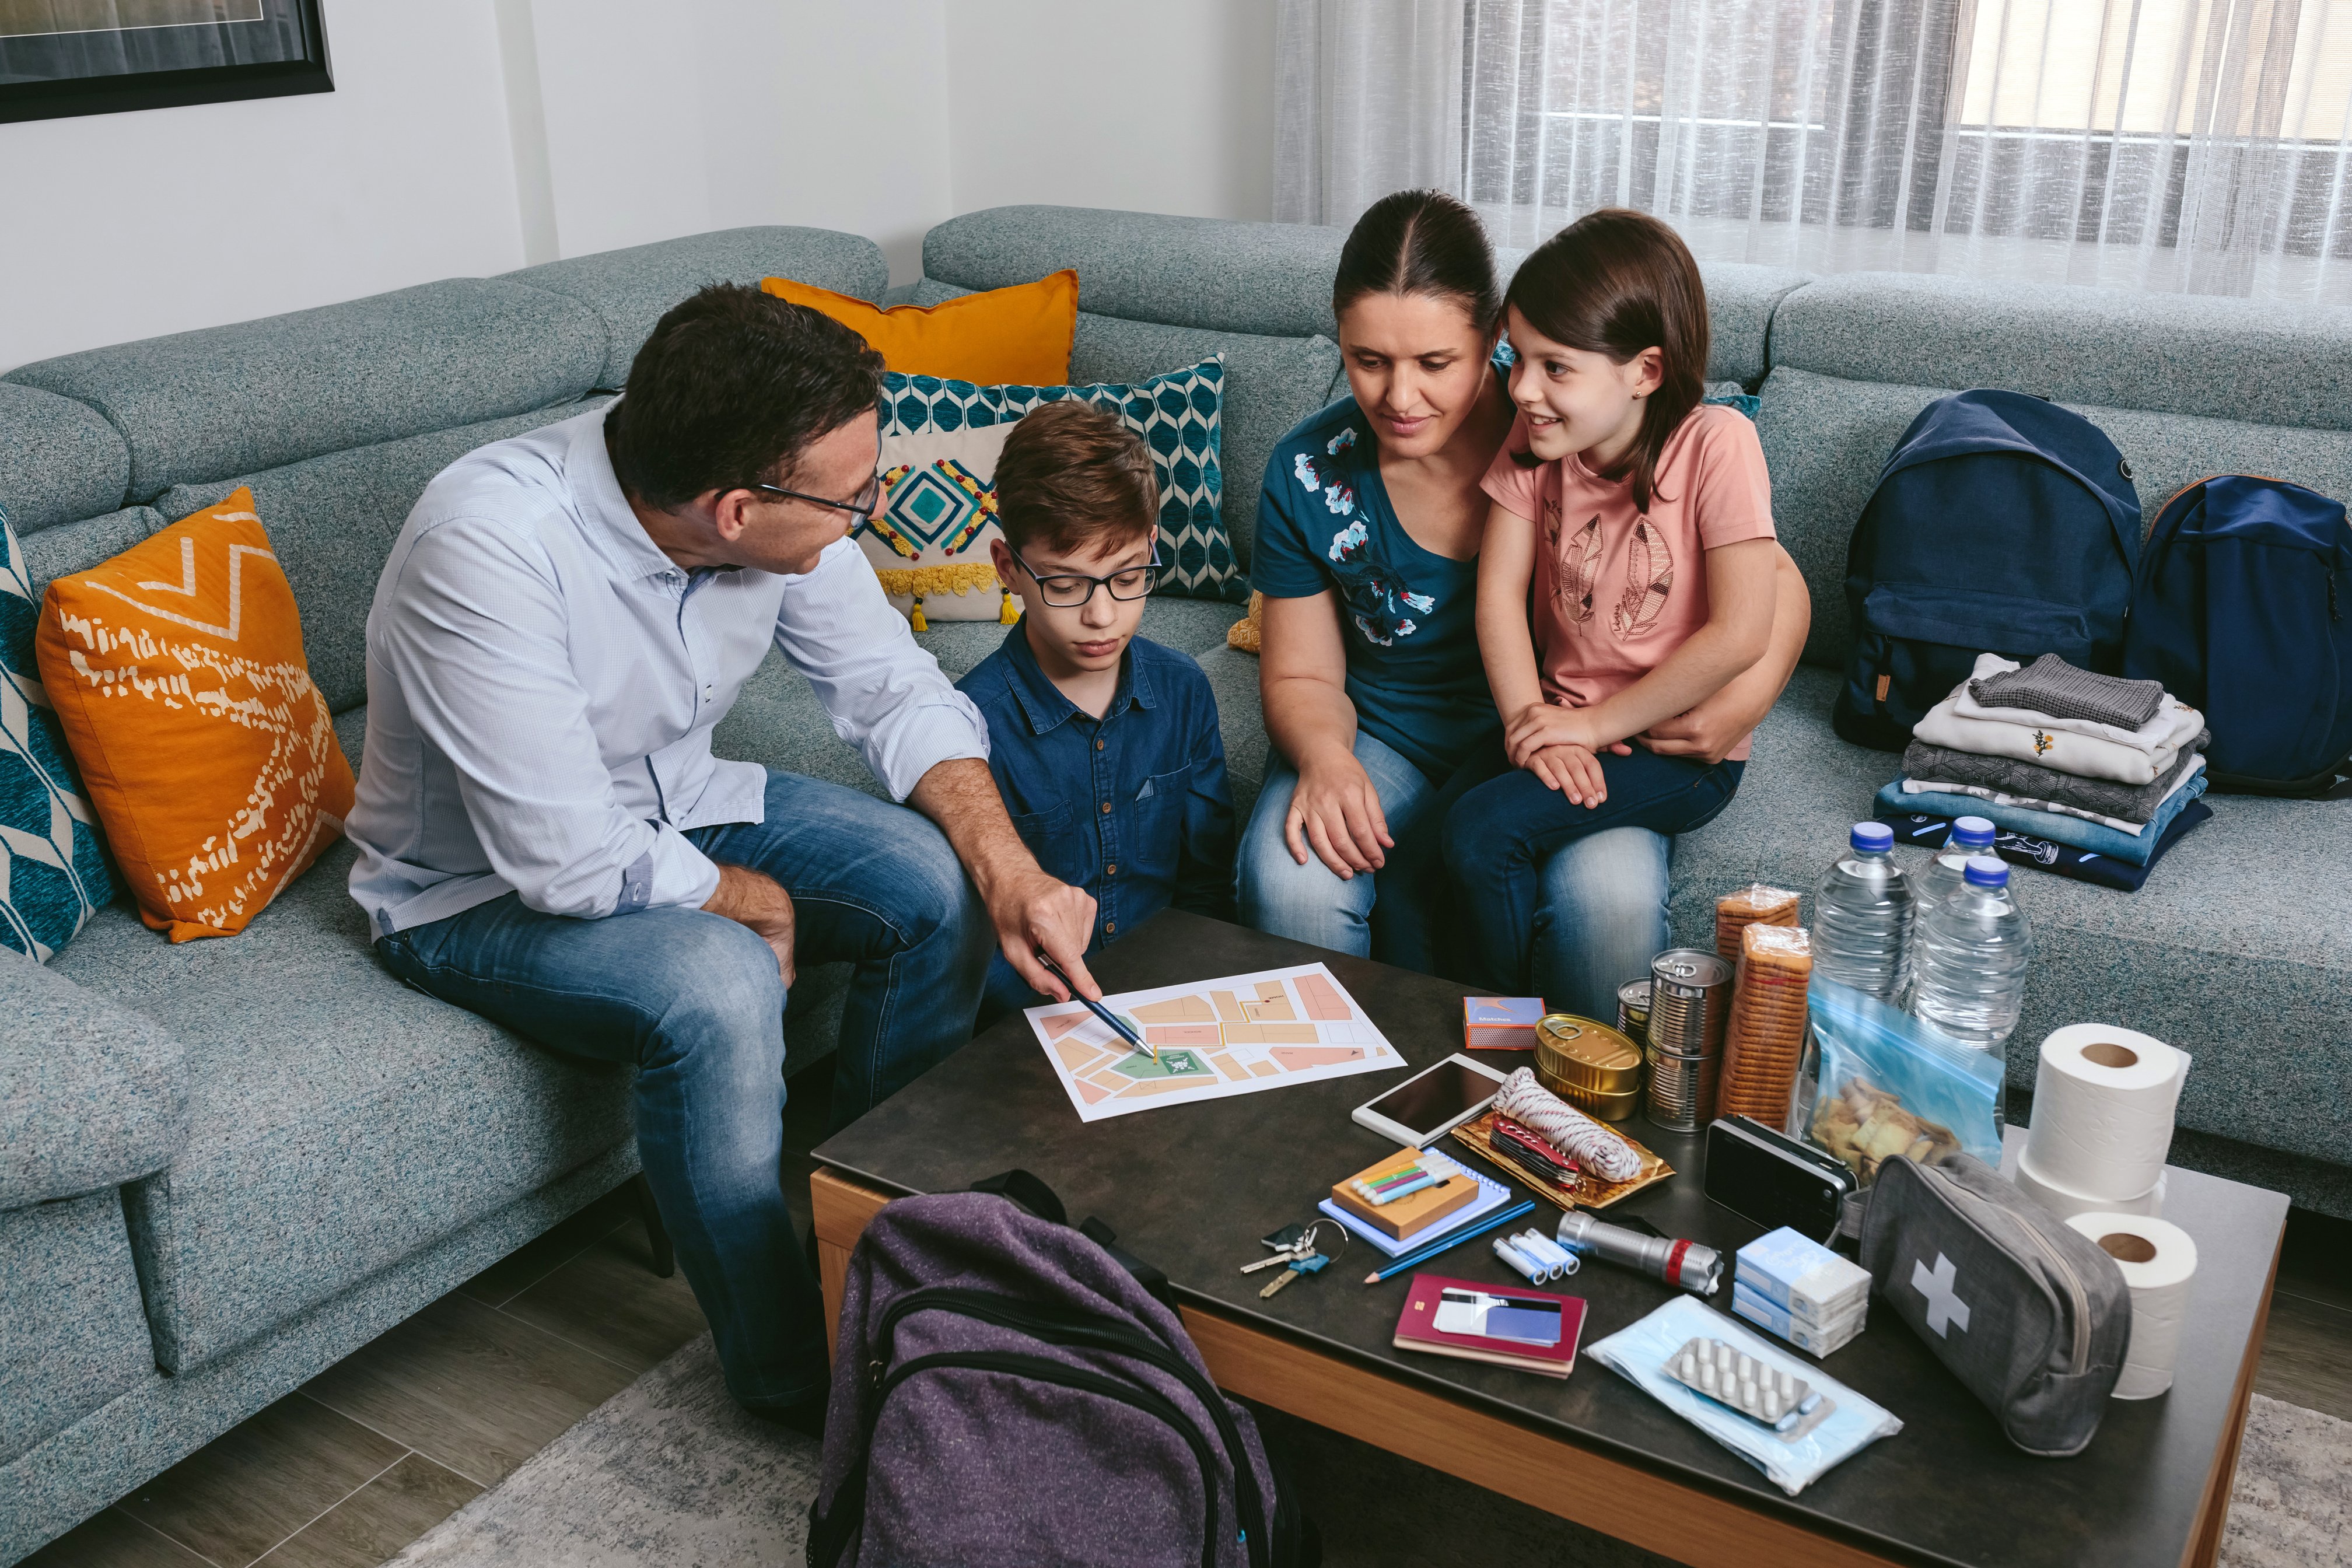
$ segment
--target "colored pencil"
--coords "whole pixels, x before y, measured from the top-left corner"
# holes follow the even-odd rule
[[[1156,1048],[1150,1045],[1103,1005],[1080,994],[1070,982],[1069,978],[1049,956],[1040,951],[1036,955],[1040,963],[1069,988],[1071,996],[1137,1049],[1149,1055],[1154,1063],[1158,1061]]]
[[[1375,1284],[1407,1269],[1413,1268],[1465,1241],[1475,1238],[1532,1211],[1535,1206],[1533,1199],[1525,1199],[1485,1218],[1482,1222],[1440,1237],[1424,1247],[1398,1258],[1366,1277],[1365,1285]]]

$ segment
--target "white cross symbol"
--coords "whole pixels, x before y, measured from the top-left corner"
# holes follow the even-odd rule
[[[1911,1284],[1924,1296],[1927,1303],[1926,1325],[1941,1338],[1948,1337],[1948,1327],[1954,1323],[1965,1333],[1969,1319],[1969,1307],[1958,1298],[1954,1288],[1957,1268],[1939,1251],[1935,1268],[1931,1272],[1923,1261],[1916,1260]]]

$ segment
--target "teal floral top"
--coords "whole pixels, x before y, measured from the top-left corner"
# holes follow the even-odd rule
[[[1304,597],[1335,590],[1342,612],[1348,664],[1346,684],[1362,731],[1399,752],[1434,782],[1442,783],[1498,724],[1479,656],[1475,626],[1476,560],[1457,561],[1433,553],[1413,541],[1396,517],[1378,468],[1376,436],[1351,395],[1310,416],[1284,437],[1269,459],[1250,568],[1253,584],[1270,597]]]

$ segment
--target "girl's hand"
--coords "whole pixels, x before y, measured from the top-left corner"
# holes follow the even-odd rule
[[[1594,751],[1579,744],[1554,744],[1535,752],[1525,765],[1549,787],[1564,794],[1571,803],[1595,808],[1608,798],[1605,779]]]
[[[1307,864],[1309,848],[1339,879],[1349,881],[1357,872],[1372,873],[1383,868],[1385,848],[1393,847],[1374,785],[1352,752],[1333,749],[1302,763],[1285,824],[1286,842],[1297,864]]]
[[[1581,748],[1589,752],[1596,749],[1587,721],[1578,710],[1538,700],[1520,709],[1507,723],[1505,738],[1508,757],[1515,766],[1528,767],[1534,754],[1547,746],[1565,745]]]

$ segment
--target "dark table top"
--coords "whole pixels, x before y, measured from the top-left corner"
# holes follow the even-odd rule
[[[1074,1218],[1100,1215],[1127,1248],[1163,1268],[1183,1299],[1754,1508],[1780,1512],[1896,1559],[1937,1564],[2169,1565],[2183,1556],[2218,1447],[2228,1437],[2240,1365],[2260,1313],[2288,1205],[2283,1195],[2184,1170],[2170,1172],[2165,1215],[2194,1238],[2200,1257],[2175,1386],[2158,1400],[2111,1403],[2097,1437],[2083,1455],[2061,1461],[2026,1458],[1901,1321],[1874,1301],[1867,1331],[1819,1365],[1895,1414],[1906,1426],[1832,1469],[1791,1500],[1758,1471],[1607,1368],[1583,1357],[1565,1384],[1492,1365],[1395,1351],[1391,1337],[1411,1276],[1362,1285],[1380,1258],[1366,1246],[1261,1303],[1263,1276],[1236,1273],[1266,1232],[1311,1218],[1331,1184],[1393,1146],[1349,1120],[1349,1110],[1403,1079],[1403,1068],[1081,1122],[1024,1019],[1013,1015],[814,1152],[819,1161],[870,1185],[903,1193],[950,1191],[1011,1166],[1031,1170],[1057,1190]],[[1326,963],[1415,1069],[1461,1047],[1461,986],[1169,910],[1107,951],[1093,969],[1108,993],[1317,962]],[[1607,1210],[1605,1218],[1641,1215],[1665,1234],[1704,1241],[1726,1254],[1726,1284],[1710,1304],[1729,1316],[1730,1254],[1761,1231],[1702,1195],[1699,1137],[1664,1132],[1639,1116],[1623,1126],[1680,1173]],[[1582,1342],[1589,1345],[1643,1316],[1669,1298],[1664,1284],[1596,1261],[1550,1288],[1588,1301]],[[1430,1272],[1519,1284],[1480,1239],[1421,1266]],[[1540,1204],[1531,1218],[1549,1229],[1559,1212]]]

